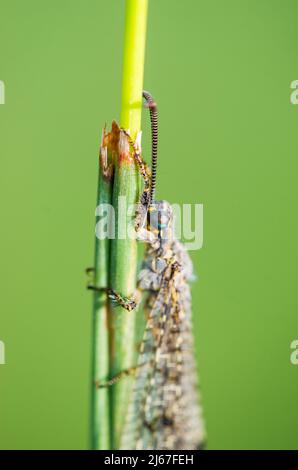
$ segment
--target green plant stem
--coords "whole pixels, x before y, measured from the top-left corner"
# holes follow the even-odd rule
[[[141,127],[142,97],[145,53],[146,31],[147,20],[148,0],[126,0],[126,22],[125,27],[124,50],[123,75],[122,84],[122,93],[121,116],[120,123],[122,127],[129,129],[132,138],[135,138]]]
[[[95,383],[102,382],[109,380],[109,309],[107,297],[106,293],[100,293],[95,291],[93,305],[93,319],[92,360],[91,424],[91,443],[92,449],[99,450],[107,450],[111,447],[110,442],[111,434],[110,429],[109,398],[109,393],[107,388],[97,388]],[[110,241],[108,238],[102,239],[96,237],[95,246],[95,262],[94,285],[100,287],[108,287],[108,282],[109,255],[110,249]],[[97,207],[103,204],[112,204],[112,187],[113,179],[104,177],[103,169],[100,165],[98,180],[98,186]]]
[[[141,126],[142,96],[148,0],[126,0],[126,14],[123,75],[122,94],[121,126],[129,130],[131,137],[135,139]],[[129,297],[133,295],[136,287],[137,252],[136,241],[129,238],[119,239],[118,232],[119,196],[123,197],[127,207],[131,206],[137,202],[140,190],[140,180],[137,169],[128,149],[127,154],[121,154],[115,168],[115,176],[113,192],[113,205],[115,210],[116,224],[116,239],[112,241],[111,252],[110,283],[112,288],[123,295]],[[134,365],[136,360],[135,329],[136,312],[128,312],[119,306],[112,309],[111,373],[112,376]],[[129,400],[131,393],[132,377],[127,377],[122,379],[111,388],[112,433],[112,445],[115,450],[119,447]],[[133,215],[129,216],[121,213],[121,217],[126,217],[126,224],[132,223]]]

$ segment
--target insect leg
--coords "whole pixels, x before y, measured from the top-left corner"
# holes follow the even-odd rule
[[[95,272],[95,268],[93,267],[89,267],[85,269],[86,274],[88,275]]]
[[[125,310],[130,311],[134,310],[139,304],[141,300],[143,290],[138,286],[133,296],[129,298],[123,296],[114,290],[108,287],[98,287],[91,284],[90,283],[87,287],[88,290],[94,290],[92,291],[107,293],[110,299],[117,304],[123,307]]]
[[[143,159],[141,155],[141,153],[138,147],[129,134],[124,128],[121,128],[121,130],[125,135],[127,138],[130,145],[133,150],[133,157],[139,167],[140,173],[144,181],[145,189],[143,190],[149,193],[150,187],[150,174],[149,176],[150,171],[146,163]]]
[[[87,289],[92,290],[98,292],[103,292],[107,293],[110,299],[114,302],[123,307],[126,311],[131,311],[135,309],[137,305],[137,301],[132,298],[123,297],[118,293],[112,289],[108,287],[98,287],[93,285],[89,285],[88,284]]]
[[[145,215],[142,210],[137,214],[136,221],[136,230],[138,230],[143,223],[146,218],[148,208],[150,204],[150,194],[151,184],[150,171],[147,165],[143,159],[141,155],[140,151],[135,143],[132,139],[128,132],[124,128],[120,128],[127,138],[129,143],[133,150],[133,157],[135,161],[138,166],[139,170],[144,182],[144,189],[140,201],[141,209],[145,209]]]
[[[138,369],[144,366],[146,364],[141,364],[125,369],[114,376],[110,379],[106,381],[95,381],[96,388],[102,388],[107,387],[113,385],[119,381],[124,377],[134,375],[137,370]]]
[[[110,379],[106,381],[97,381],[95,382],[96,388],[104,388],[113,385],[123,378],[123,377],[133,375],[135,372],[137,367],[135,366],[124,370],[120,372]]]

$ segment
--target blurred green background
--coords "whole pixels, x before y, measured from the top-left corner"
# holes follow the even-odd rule
[[[298,107],[290,103],[290,83],[298,77],[297,50],[297,23],[298,5],[296,0],[150,0],[145,85],[155,95],[160,111],[160,149],[158,196],[177,203],[204,203],[204,247],[192,254],[199,280],[193,289],[195,331],[210,449],[298,449],[297,420],[298,367],[290,364],[290,342],[298,337],[297,266],[297,195],[297,135]],[[92,264],[98,152],[101,129],[104,123],[119,117],[124,16],[124,1],[78,0],[0,0],[0,78],[6,85],[6,104],[0,106],[0,198],[1,202],[0,321],[0,340],[5,341],[7,365],[0,365],[0,449],[83,449],[88,447],[91,316],[92,296],[85,290],[86,280],[83,268]],[[149,154],[149,127],[145,122],[144,153]]]

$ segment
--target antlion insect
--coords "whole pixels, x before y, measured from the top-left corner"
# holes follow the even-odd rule
[[[147,292],[146,308],[148,316],[140,351],[137,366],[120,373],[104,384],[98,384],[99,387],[111,385],[126,375],[134,371],[136,376],[121,443],[121,449],[160,449],[164,450],[187,449],[203,449],[205,438],[204,425],[198,392],[197,377],[193,352],[193,343],[191,313],[191,299],[189,283],[192,277],[192,263],[185,248],[175,237],[174,232],[172,206],[166,201],[155,201],[158,133],[157,120],[157,107],[151,95],[144,91],[143,95],[147,102],[150,111],[152,134],[152,165],[150,177],[137,145],[132,141],[127,131],[122,130],[132,148],[134,157],[144,181],[144,190],[137,210],[135,226],[138,240],[146,244],[145,254],[138,280],[138,290]],[[133,299],[127,299],[110,289],[106,289],[112,299],[128,310],[134,309],[138,303]]]

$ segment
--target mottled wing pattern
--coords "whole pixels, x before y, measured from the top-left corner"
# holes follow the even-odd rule
[[[192,271],[191,261],[183,246],[177,240],[173,240],[170,247],[167,247],[167,253],[171,252],[171,263],[165,264],[162,272],[157,267],[157,262],[162,267],[162,259],[157,257],[154,250],[148,250],[140,276],[142,286],[152,291],[149,297],[149,314],[139,358],[132,400],[129,409],[122,442],[122,449],[130,449],[132,441],[134,449],[196,449],[201,448],[204,440],[204,429],[197,389],[197,377],[193,352],[193,344],[191,318],[190,290],[187,281]],[[182,268],[178,270],[171,269],[174,263]]]
[[[162,363],[164,380],[162,388],[162,408],[156,448],[168,450],[175,449],[196,449],[202,447],[205,436],[203,421],[198,393],[197,374],[194,360],[191,315],[190,290],[185,278],[185,272],[182,267],[181,272],[177,272],[170,287],[171,292],[170,313],[167,317],[167,322],[161,347],[161,356],[165,359]],[[183,246],[179,244],[176,248],[176,257],[181,263],[185,255]],[[165,304],[164,311],[170,308]]]
[[[155,376],[155,359],[157,344],[156,332],[158,329],[159,318],[157,314],[157,309],[151,308],[145,329],[139,355],[132,399],[128,411],[125,428],[122,436],[121,449],[129,450],[134,442],[133,448],[154,449],[154,437],[152,431],[147,425],[152,421],[150,401],[156,401],[157,388],[154,384]],[[159,303],[159,299],[161,296],[161,290],[159,295],[155,295],[154,302],[152,297],[148,298],[149,303]]]

